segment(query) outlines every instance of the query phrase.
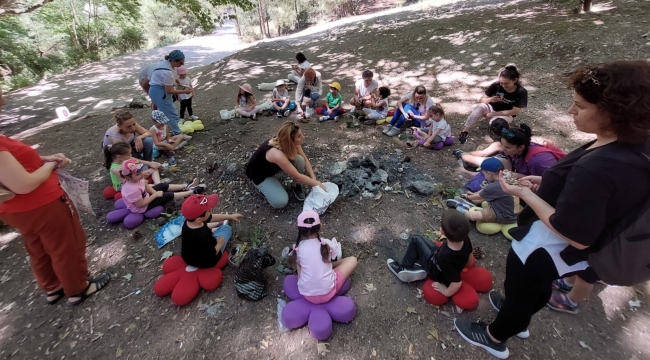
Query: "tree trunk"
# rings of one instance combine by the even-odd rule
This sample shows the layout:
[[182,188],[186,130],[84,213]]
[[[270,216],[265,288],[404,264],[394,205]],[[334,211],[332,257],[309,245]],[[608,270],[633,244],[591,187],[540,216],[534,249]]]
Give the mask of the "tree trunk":
[[74,5],[73,1],[70,1],[70,5],[72,14],[72,27],[75,43],[75,44],[79,46],[80,45],[78,36],[76,28],[78,23],[79,23],[77,17],[76,9]]
[[262,38],[266,38],[265,34],[265,30],[263,13],[263,9],[262,0],[258,0],[258,14],[260,30],[261,32]]
[[281,27],[279,24],[277,27],[277,33],[278,35],[276,36],[280,37],[281,35]]
[[236,6],[234,11],[235,13],[235,22],[238,38],[241,39],[241,33],[240,24],[238,18],[237,12],[237,8]]
[[271,38],[270,32],[269,23],[270,18],[267,15],[266,20],[266,31],[267,37]]
[[92,6],[92,1],[89,1],[88,18],[87,30],[86,47],[86,51],[89,51],[90,47],[90,41],[91,21],[91,15],[90,6]]
[[589,12],[591,9],[592,4],[592,0],[583,0],[583,11],[585,12]]
[[298,30],[300,28],[299,13],[298,9],[297,0],[294,0],[295,9],[296,13],[296,18],[297,26]]

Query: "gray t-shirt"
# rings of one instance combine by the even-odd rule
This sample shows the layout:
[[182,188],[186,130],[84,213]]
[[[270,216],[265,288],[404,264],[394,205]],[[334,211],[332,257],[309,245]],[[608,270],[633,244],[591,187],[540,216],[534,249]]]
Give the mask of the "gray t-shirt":
[[516,216],[514,212],[514,198],[503,191],[499,183],[495,181],[485,186],[484,189],[479,192],[479,196],[486,200],[494,211],[499,222],[506,223],[512,223],[516,222]]

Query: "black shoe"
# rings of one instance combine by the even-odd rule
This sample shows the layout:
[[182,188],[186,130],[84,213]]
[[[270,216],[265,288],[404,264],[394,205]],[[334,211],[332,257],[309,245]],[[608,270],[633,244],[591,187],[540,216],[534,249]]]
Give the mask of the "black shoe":
[[509,355],[509,351],[506,346],[506,342],[497,343],[492,341],[487,331],[487,325],[483,322],[470,322],[469,320],[461,318],[455,318],[454,323],[455,327],[459,334],[468,342],[473,345],[478,346],[486,350],[494,356],[500,359],[507,359]]
[[197,177],[186,182],[185,184],[184,191],[193,190],[191,189],[199,185],[199,181]]
[[397,276],[400,281],[408,283],[425,279],[427,275],[426,271],[419,267],[415,268],[406,268],[402,266],[391,258],[386,261],[390,271]]
[[452,152],[452,153],[457,159],[458,160],[462,160],[462,154],[465,152],[461,151],[463,150],[457,149]]
[[[498,312],[499,312],[502,307],[504,300],[505,302],[505,297],[498,292],[499,291],[491,290],[489,293],[489,300],[493,308]],[[517,334],[516,336],[522,339],[526,339],[530,337],[530,333],[528,329],[525,330]]]
[[194,194],[201,194],[205,192],[207,186],[204,184],[199,184],[199,185],[194,187],[190,189],[193,193]]
[[301,185],[300,184],[296,184],[296,186],[292,187],[292,189],[293,193],[297,200],[302,201],[306,200],[305,199],[305,194],[303,189]]
[[462,131],[459,137],[459,143],[461,144],[465,144],[467,141],[468,136],[468,132],[466,131]]

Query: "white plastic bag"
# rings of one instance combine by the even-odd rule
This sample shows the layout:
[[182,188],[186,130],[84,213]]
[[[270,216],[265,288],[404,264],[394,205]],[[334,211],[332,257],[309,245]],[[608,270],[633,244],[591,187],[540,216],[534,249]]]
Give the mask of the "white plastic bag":
[[227,120],[231,119],[235,117],[235,111],[227,110],[221,110],[220,113],[220,115],[223,120]]
[[309,107],[307,107],[305,111],[305,117],[309,118],[310,117],[314,115],[315,111],[313,108]]
[[303,211],[308,210],[313,210],[320,215],[324,214],[330,204],[333,203],[339,194],[339,190],[337,185],[330,182],[326,182],[322,184],[324,184],[327,190],[327,192],[323,190],[320,186],[313,187],[312,191],[309,194],[306,198],[304,202]]
[[92,208],[89,198],[89,193],[88,189],[89,183],[85,180],[79,179],[73,176],[65,170],[58,170],[57,173],[61,186],[73,203],[78,212],[95,215]]
[[331,250],[331,259],[332,261],[341,260],[342,258],[342,249],[341,244],[335,239],[337,238],[332,238],[331,240],[327,239],[322,239],[323,242],[327,244],[330,248]]

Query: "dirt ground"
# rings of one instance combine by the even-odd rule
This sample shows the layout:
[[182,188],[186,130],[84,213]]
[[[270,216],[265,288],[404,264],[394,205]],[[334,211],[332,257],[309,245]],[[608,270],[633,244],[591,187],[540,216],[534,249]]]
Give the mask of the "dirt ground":
[[[294,52],[303,51],[327,81],[340,81],[345,99],[351,97],[354,82],[366,67],[374,71],[381,85],[390,86],[395,100],[418,84],[424,84],[443,105],[455,134],[459,131],[469,111],[501,66],[512,61],[522,69],[524,86],[529,90],[529,106],[517,120],[531,125],[535,134],[551,140],[568,151],[590,138],[576,132],[566,111],[572,99],[562,75],[582,63],[626,59],[650,59],[650,46],[645,45],[650,1],[616,1],[598,4],[593,14],[573,14],[571,4],[541,1],[472,2],[379,17],[300,38],[262,43],[194,72],[199,81],[194,109],[206,126],[177,157],[180,171],[164,174],[179,182],[196,175],[221,196],[219,212],[240,212],[246,216],[231,244],[242,243],[260,229],[263,243],[278,260],[282,248],[295,242],[295,219],[303,205],[294,199],[280,212],[269,207],[244,175],[243,168],[252,151],[284,121],[273,118],[220,120],[219,109],[232,109],[238,84],[268,82],[286,76]],[[113,120],[107,113],[63,123],[26,138],[44,154],[63,152],[74,161],[70,172],[91,182],[91,200],[97,216],[82,217],[88,237],[88,257],[92,272],[107,271],[114,277],[108,287],[76,309],[63,303],[48,307],[30,272],[26,252],[17,232],[4,228],[0,236],[0,358],[35,359],[193,359],[221,357],[239,359],[313,359],[321,357],[307,327],[282,334],[278,329],[276,306],[284,276],[274,268],[267,269],[269,295],[258,303],[239,299],[232,284],[235,270],[226,267],[222,286],[213,292],[201,291],[197,299],[183,307],[174,306],[168,298],[157,298],[151,288],[161,274],[161,257],[164,251],[180,252],[179,240],[158,250],[153,239],[154,222],[147,222],[138,229],[144,236],[137,241],[121,226],[105,224],[104,217],[113,204],[101,197],[101,190],[111,183],[101,164],[100,139]],[[353,277],[349,296],[357,303],[357,317],[349,324],[335,324],[326,357],[336,359],[491,359],[485,351],[467,345],[452,328],[454,316],[490,321],[495,315],[484,293],[477,310],[458,314],[452,305],[435,308],[418,295],[422,284],[402,284],[386,269],[386,258],[402,256],[407,244],[397,236],[402,232],[421,233],[438,229],[442,208],[437,204],[442,194],[426,197],[389,192],[378,199],[338,199],[323,217],[323,236],[342,240],[345,254],[359,257],[359,266]],[[648,283],[632,288],[596,286],[594,293],[581,306],[579,315],[561,314],[544,309],[532,319],[530,339],[508,341],[512,359],[650,359],[649,311],[644,297],[650,295]],[[319,179],[327,179],[330,165],[354,155],[400,153],[411,158],[411,165],[434,179],[441,189],[460,188],[470,175],[456,164],[452,149],[471,150],[484,143],[484,130],[474,130],[467,144],[447,147],[438,152],[407,148],[402,142],[381,135],[381,126],[344,129],[341,122],[312,123],[302,126],[307,137],[305,148]],[[482,248],[486,257],[478,262],[494,274],[494,289],[503,290],[505,256],[511,244],[500,235],[485,236],[472,231],[472,243]],[[149,127],[149,108],[131,111]],[[270,97],[270,93],[254,91],[258,101]],[[237,163],[237,172],[226,172],[227,165]],[[216,162],[218,170],[208,173],[207,166]],[[628,303],[640,299],[639,308]],[[11,124],[3,130],[12,134]]]

